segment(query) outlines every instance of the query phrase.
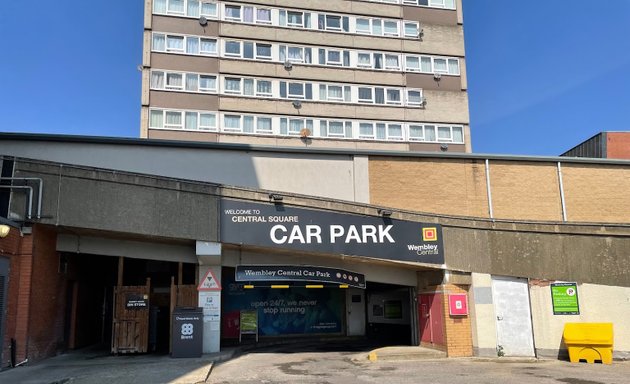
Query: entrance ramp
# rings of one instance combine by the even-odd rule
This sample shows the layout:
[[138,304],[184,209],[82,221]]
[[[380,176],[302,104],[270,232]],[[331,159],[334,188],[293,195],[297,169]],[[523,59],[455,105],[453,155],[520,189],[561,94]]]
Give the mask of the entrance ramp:
[[367,356],[367,359],[373,362],[378,361],[409,360],[438,359],[447,357],[446,352],[419,346],[393,346],[389,347],[385,347],[372,350]]

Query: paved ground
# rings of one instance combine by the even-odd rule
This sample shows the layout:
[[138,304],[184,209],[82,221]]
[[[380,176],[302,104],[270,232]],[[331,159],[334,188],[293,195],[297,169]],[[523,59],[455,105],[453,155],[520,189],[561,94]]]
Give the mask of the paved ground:
[[[213,384],[296,383],[339,384],[396,383],[467,384],[489,383],[582,384],[630,384],[630,362],[615,362],[611,365],[591,364],[575,364],[554,360],[532,361],[518,361],[503,359],[457,359],[387,360],[379,358],[375,363],[366,360],[372,346],[358,343],[344,344],[326,343],[273,346],[246,352],[230,360],[212,365],[214,361],[225,360],[232,355],[234,349],[196,359],[175,359],[163,355],[111,356],[104,352],[85,350],[56,357],[37,364],[24,366],[0,372],[0,384],[119,384],[152,383],[192,384],[208,382]],[[419,357],[408,352],[407,357]]]
[[388,384],[400,383],[465,384],[489,383],[584,384],[626,384],[630,382],[630,362],[616,362],[612,365],[590,364],[573,364],[562,361],[517,362],[513,360],[503,360],[491,361],[476,359],[437,359],[408,361],[384,361],[368,362],[365,353],[347,352],[314,352],[280,353],[271,351],[246,354],[226,362],[215,365],[207,382],[215,384],[294,383],[343,384],[371,383]]
[[201,358],[174,359],[165,355],[115,356],[111,356],[105,352],[79,351],[48,359],[33,365],[26,365],[0,372],[0,384],[99,384],[106,383],[110,384],[161,383],[185,384],[204,383],[212,367],[212,362],[226,357],[225,355],[205,355]]

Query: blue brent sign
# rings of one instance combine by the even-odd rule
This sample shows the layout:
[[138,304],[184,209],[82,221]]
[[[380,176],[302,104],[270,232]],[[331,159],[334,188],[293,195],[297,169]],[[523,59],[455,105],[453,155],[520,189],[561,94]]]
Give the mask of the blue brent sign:
[[422,223],[379,217],[337,213],[278,205],[223,199],[221,205],[220,240],[224,243],[228,243],[336,254],[363,256],[375,258],[436,264],[443,264],[444,260],[441,225]]

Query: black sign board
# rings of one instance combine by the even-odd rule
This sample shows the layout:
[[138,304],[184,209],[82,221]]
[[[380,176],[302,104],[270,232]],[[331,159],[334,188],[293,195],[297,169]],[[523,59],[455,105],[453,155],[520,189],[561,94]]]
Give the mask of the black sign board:
[[235,281],[243,282],[266,281],[298,281],[319,282],[339,284],[346,284],[353,287],[362,288],[366,287],[364,275],[340,269],[324,267],[308,266],[266,265],[257,265],[253,266],[245,265],[240,265],[236,267],[236,276]]
[[148,307],[148,299],[143,296],[145,295],[133,294],[127,294],[126,297],[125,304],[125,308],[129,310],[130,309],[147,309]]
[[444,264],[441,225],[431,224],[392,219],[387,217],[380,217],[330,212],[284,206],[283,204],[266,204],[222,199],[220,237],[223,243],[241,244],[335,254],[365,256],[374,258],[437,264]]

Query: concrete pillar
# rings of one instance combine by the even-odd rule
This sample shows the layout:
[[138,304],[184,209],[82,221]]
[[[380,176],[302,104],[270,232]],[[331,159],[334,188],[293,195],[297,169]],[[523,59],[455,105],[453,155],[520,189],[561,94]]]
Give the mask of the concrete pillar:
[[196,252],[199,263],[198,280],[202,286],[208,275],[215,278],[219,288],[206,291],[202,290],[198,291],[199,306],[203,308],[203,322],[204,326],[203,347],[203,353],[214,353],[220,351],[220,341],[221,337],[220,333],[221,323],[221,291],[220,286],[222,278],[221,275],[221,244],[202,241],[197,241],[196,248]]
[[473,343],[473,352],[475,356],[493,357],[497,357],[496,321],[492,293],[492,278],[490,274],[472,273],[472,286],[469,303],[472,329]]

